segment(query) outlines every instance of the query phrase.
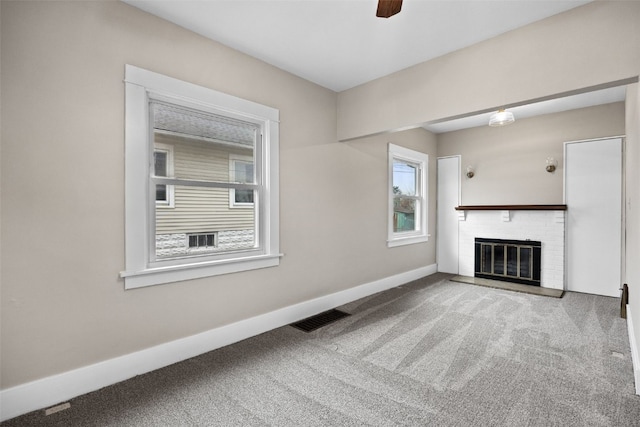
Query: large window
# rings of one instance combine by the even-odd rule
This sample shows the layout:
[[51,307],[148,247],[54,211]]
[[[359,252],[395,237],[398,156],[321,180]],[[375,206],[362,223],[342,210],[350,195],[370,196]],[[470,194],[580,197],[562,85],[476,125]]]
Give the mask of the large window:
[[388,149],[389,169],[389,210],[388,243],[389,247],[428,241],[427,229],[427,179],[428,155],[389,143]]
[[126,270],[123,274],[126,289],[278,265],[278,111],[274,109],[131,66],[126,67]]

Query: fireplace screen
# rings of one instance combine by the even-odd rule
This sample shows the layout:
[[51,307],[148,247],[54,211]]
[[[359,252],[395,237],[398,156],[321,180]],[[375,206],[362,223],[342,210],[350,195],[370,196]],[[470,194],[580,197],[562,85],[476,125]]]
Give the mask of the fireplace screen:
[[531,285],[540,286],[541,258],[541,242],[537,241],[504,240],[498,239],[475,238],[475,277],[484,278]]

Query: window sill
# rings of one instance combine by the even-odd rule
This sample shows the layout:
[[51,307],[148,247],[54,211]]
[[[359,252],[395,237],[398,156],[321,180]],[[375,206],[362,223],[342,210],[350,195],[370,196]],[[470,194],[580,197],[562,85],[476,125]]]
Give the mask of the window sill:
[[120,275],[125,280],[125,289],[132,289],[187,280],[265,268],[278,266],[283,253],[274,255],[262,255],[218,261],[185,264],[173,266],[149,268],[139,271],[125,272],[121,272]]
[[387,247],[395,247],[413,244],[427,242],[429,238],[429,235],[422,235],[418,236],[414,235],[412,236],[402,237],[398,237],[387,241]]

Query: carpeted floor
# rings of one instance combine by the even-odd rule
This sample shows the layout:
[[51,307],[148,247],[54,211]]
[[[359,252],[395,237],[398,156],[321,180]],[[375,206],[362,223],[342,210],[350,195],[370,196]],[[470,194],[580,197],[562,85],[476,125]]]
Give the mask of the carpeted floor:
[[438,274],[339,307],[352,315],[309,334],[287,326],[72,400],[70,409],[45,417],[42,410],[1,424],[4,426],[365,426],[640,426],[640,397],[634,394],[632,365],[625,321],[619,317],[619,299],[572,293],[559,299],[500,290],[449,281],[450,276]]

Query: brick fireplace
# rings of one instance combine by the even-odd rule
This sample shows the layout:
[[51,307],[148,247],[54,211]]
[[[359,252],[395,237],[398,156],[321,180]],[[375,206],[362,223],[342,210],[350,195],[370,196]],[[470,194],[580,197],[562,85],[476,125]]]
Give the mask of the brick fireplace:
[[541,251],[540,266],[540,287],[564,290],[565,252],[565,205],[536,205],[526,206],[516,205],[514,206],[461,206],[457,208],[459,216],[459,274],[463,276],[474,277],[475,273],[475,239],[496,239],[540,242]]

